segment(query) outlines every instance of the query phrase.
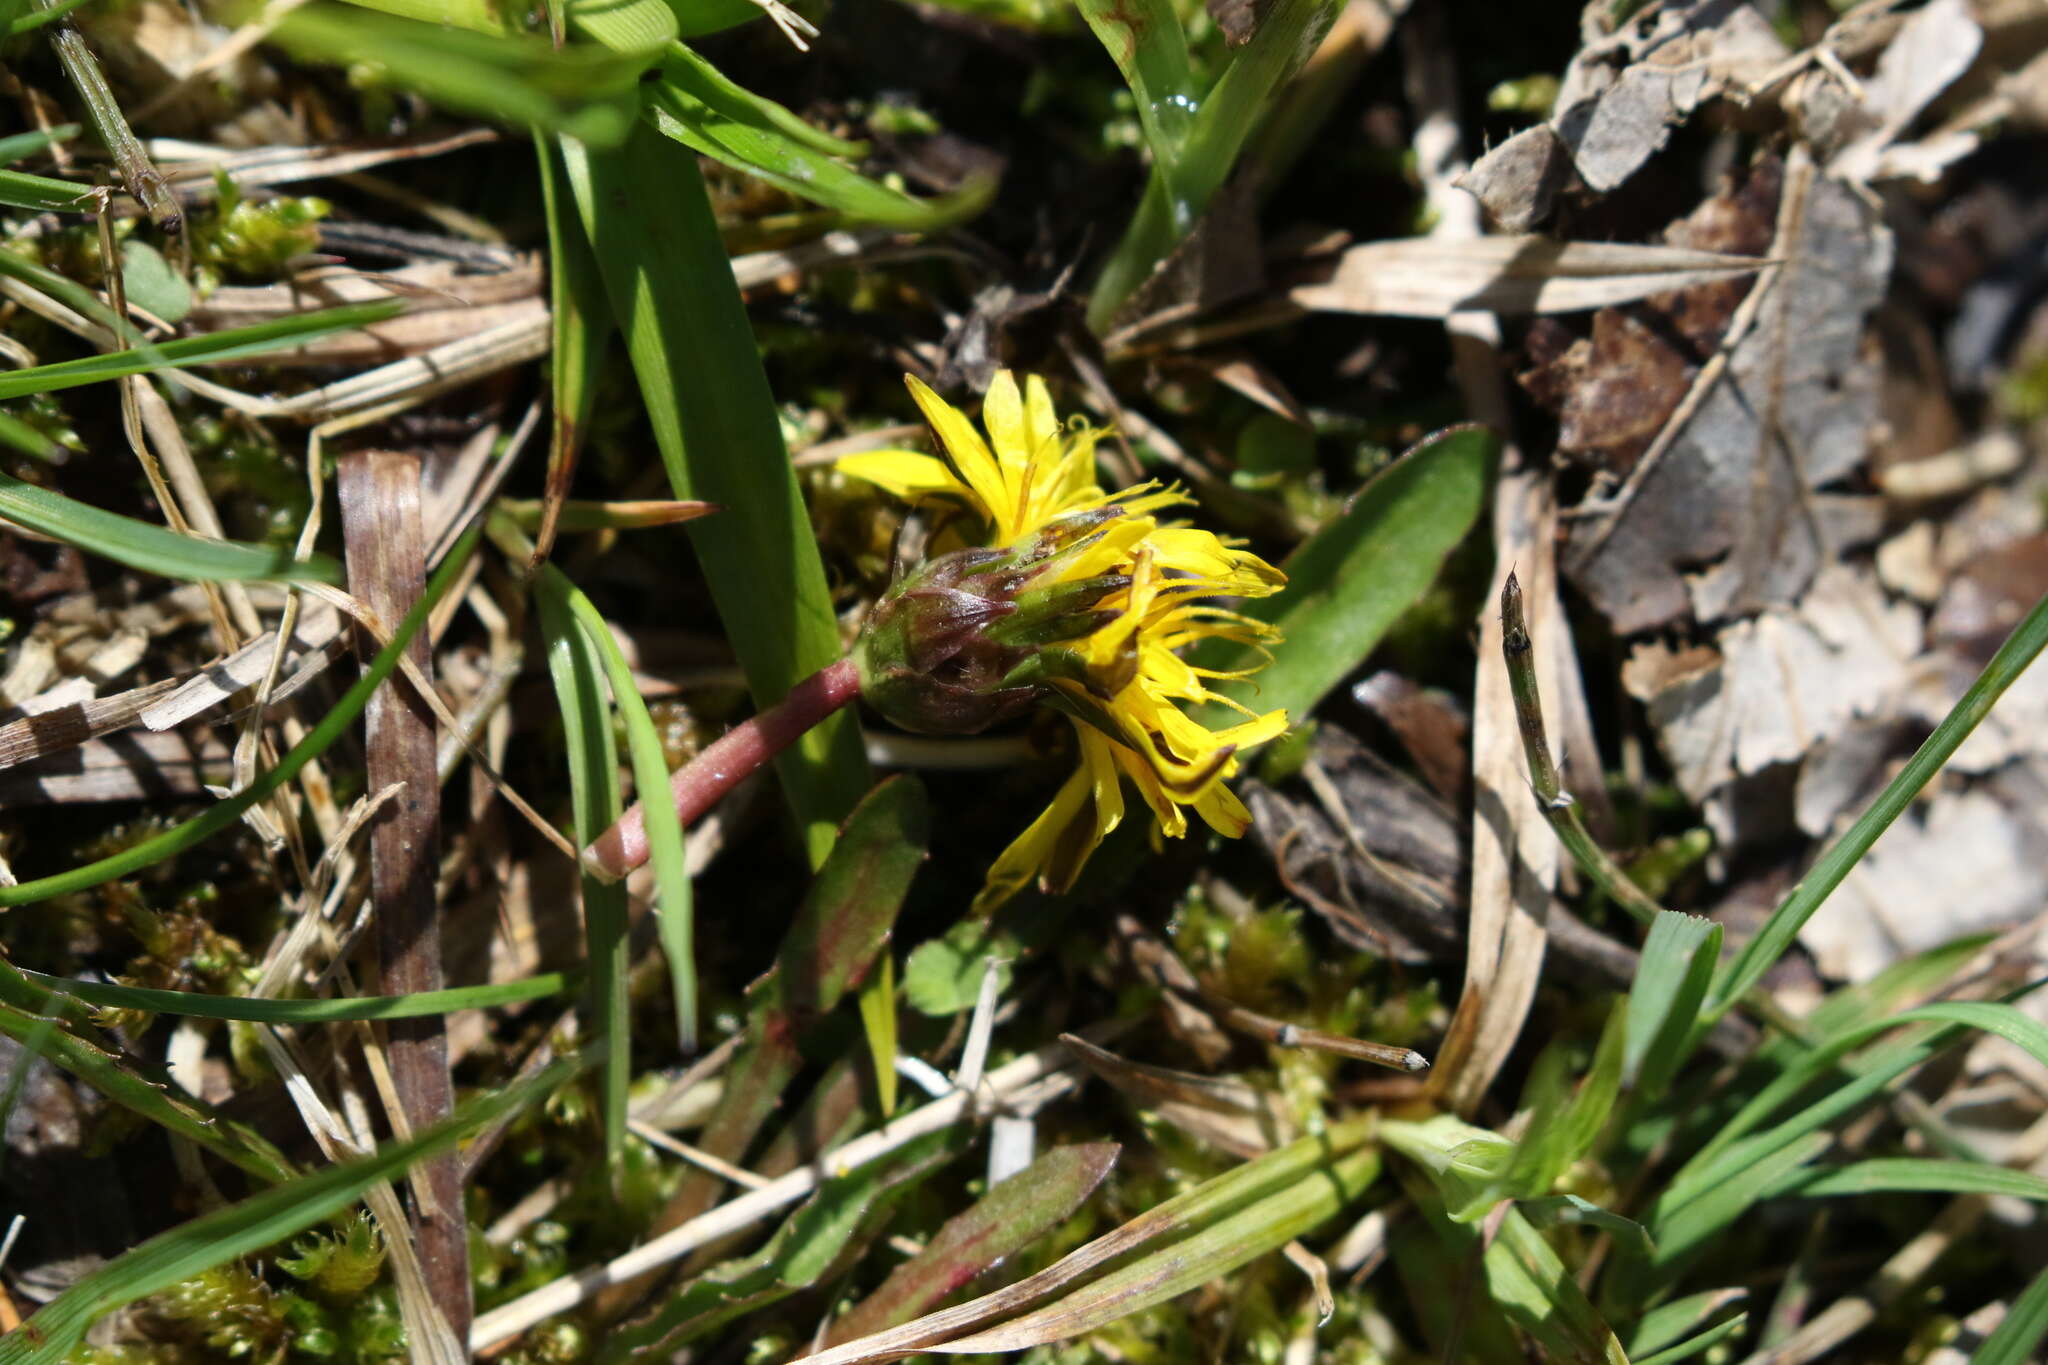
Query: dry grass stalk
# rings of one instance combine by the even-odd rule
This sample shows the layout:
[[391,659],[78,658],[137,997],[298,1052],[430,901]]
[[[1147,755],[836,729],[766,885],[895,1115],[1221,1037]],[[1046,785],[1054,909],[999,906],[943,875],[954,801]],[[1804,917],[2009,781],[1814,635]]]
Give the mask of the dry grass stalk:
[[[440,926],[435,892],[439,841],[439,791],[434,714],[424,701],[394,680],[375,695],[366,713],[368,781],[372,790],[403,782],[404,794],[381,811],[371,831],[371,879],[384,993],[405,994],[442,989]],[[339,463],[339,489],[350,582],[358,596],[384,620],[397,621],[416,603],[424,587],[426,544],[420,509],[419,462],[413,455],[385,450],[347,454]],[[469,1266],[459,1156],[451,1151],[422,1164],[415,1173],[412,1230],[431,1292],[459,1339],[467,1334],[471,1313]],[[433,1017],[390,1023],[387,1048],[394,1086],[405,1121],[417,1130],[454,1110],[444,1020]],[[431,665],[427,639],[417,635],[408,651],[422,671]]]

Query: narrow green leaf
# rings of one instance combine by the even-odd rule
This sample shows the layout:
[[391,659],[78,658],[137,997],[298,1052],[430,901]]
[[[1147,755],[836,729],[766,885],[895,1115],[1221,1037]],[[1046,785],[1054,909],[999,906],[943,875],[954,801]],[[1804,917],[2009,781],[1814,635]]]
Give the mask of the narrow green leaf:
[[13,22],[7,30],[8,36],[17,36],[48,24],[64,17],[93,0],[58,0],[55,4],[35,11]]
[[361,63],[380,70],[392,82],[416,90],[439,105],[521,127],[536,127],[576,137],[594,145],[613,146],[626,136],[637,115],[639,76],[654,60],[654,52],[619,53],[596,44],[572,44],[558,50],[546,39],[472,31],[367,11],[351,5],[312,3],[293,10],[278,23],[272,39],[304,59],[347,65]]
[[[571,490],[578,458],[587,430],[608,343],[615,329],[605,294],[604,281],[580,221],[553,141],[537,132],[535,139],[548,227],[551,343],[550,368],[553,425],[546,483],[549,504],[559,513]],[[662,0],[636,0],[636,5],[650,5],[666,14]]]
[[[583,848],[618,819],[624,808],[611,710],[604,690],[603,665],[594,646],[575,621],[566,596],[567,578],[546,572],[534,578],[534,591],[551,680],[563,722],[575,840]],[[600,1104],[607,1165],[616,1178],[622,1171],[631,1075],[628,904],[624,882],[607,882],[583,870],[580,879],[583,905],[593,1033],[605,1046],[600,1083]]]
[[1971,1365],[2024,1365],[2037,1360],[2036,1349],[2048,1334],[2048,1271],[2043,1271],[2011,1305],[2006,1317],[1985,1339],[1971,1359]]
[[84,213],[90,211],[93,203],[94,187],[32,174],[0,169],[0,205],[38,212]]
[[[0,138],[0,165],[8,165],[76,137],[81,130],[81,125],[73,122]],[[49,15],[50,11],[39,11],[37,17]]]
[[1645,941],[1627,1007],[1627,1047],[1622,1073],[1628,1086],[1645,1094],[1661,1094],[1689,1053],[1688,1045],[1719,958],[1723,934],[1722,925],[1699,917],[1664,911],[1658,914]]
[[2048,597],[2041,599],[2020,622],[1968,690],[1881,794],[1836,843],[1830,846],[1717,980],[1711,1018],[1719,1018],[1754,986],[1795,940],[1799,931],[1894,820],[1899,816],[2048,642]]
[[420,1159],[450,1147],[468,1133],[551,1092],[576,1071],[576,1063],[559,1062],[528,1081],[464,1106],[455,1116],[362,1160],[333,1166],[266,1190],[239,1203],[182,1224],[135,1247],[78,1282],[44,1306],[17,1330],[0,1339],[0,1365],[52,1365],[64,1359],[92,1324],[106,1313],[168,1288],[211,1267],[274,1244],[344,1210],[373,1184],[394,1178]]
[[1622,1249],[1645,1258],[1654,1253],[1654,1243],[1640,1223],[1600,1207],[1577,1195],[1561,1194],[1517,1201],[1516,1209],[1538,1229],[1564,1225],[1581,1225],[1598,1227],[1612,1234]]
[[86,1084],[118,1105],[265,1181],[285,1180],[292,1172],[290,1163],[256,1132],[212,1112],[208,1107],[138,1073],[128,1059],[65,1028],[57,1018],[66,1003],[29,984],[9,965],[0,972],[0,1032]]
[[896,1268],[879,1288],[832,1324],[826,1345],[896,1326],[938,1306],[985,1271],[1050,1234],[1080,1206],[1107,1175],[1121,1150],[1113,1142],[1059,1146],[1040,1156],[1030,1166],[998,1184],[972,1206],[948,1220],[918,1254]]
[[965,1147],[965,1133],[959,1129],[930,1134],[897,1151],[825,1182],[816,1194],[792,1215],[760,1251],[697,1275],[655,1311],[606,1337],[597,1356],[601,1365],[633,1359],[667,1359],[690,1342],[743,1314],[766,1306],[843,1271],[893,1213],[898,1202],[923,1178]]
[[1673,1365],[1701,1354],[1743,1330],[1747,1324],[1747,1313],[1740,1313],[1725,1321],[1718,1323],[1686,1341],[1649,1355],[1634,1357],[1634,1365]]
[[289,547],[264,547],[185,534],[92,506],[0,472],[0,518],[93,554],[138,570],[187,581],[254,581],[311,582],[338,585],[344,580],[341,566],[329,556],[315,555],[305,560],[295,560]]
[[837,210],[853,222],[929,232],[965,221],[980,212],[994,195],[995,182],[978,178],[949,193],[921,201],[870,179],[833,158],[860,154],[862,148],[811,129],[783,107],[745,91],[680,43],[673,45],[660,80],[647,86],[647,115],[653,129],[708,157],[763,179],[797,196]]
[[[841,657],[838,626],[814,536],[783,443],[777,414],[695,159],[689,152],[643,126],[613,153],[563,144],[569,180],[622,329],[676,498],[715,501],[727,510],[686,528],[758,707],[772,705],[799,681]],[[841,713],[815,728],[776,761],[783,787],[804,828],[813,863],[821,861],[838,823],[867,788],[867,765],[853,717]]]
[[1775,1183],[1763,1196],[1819,1198],[1898,1192],[1966,1193],[2009,1196],[2030,1200],[2048,1200],[2048,1179],[2026,1171],[1985,1163],[1929,1158],[1875,1158],[1832,1168],[1798,1171]]
[[698,1013],[692,895],[681,819],[668,797],[670,776],[660,735],[641,696],[630,664],[597,608],[552,565],[543,565],[541,574],[558,582],[569,609],[605,671],[614,706],[623,724],[637,791],[641,794],[646,832],[657,891],[658,928],[669,963],[680,1046],[686,1055],[696,1051]]
[[361,713],[375,690],[396,670],[402,650],[425,623],[434,603],[452,586],[477,543],[479,531],[473,528],[457,543],[429,581],[420,599],[397,626],[391,642],[379,650],[360,677],[273,769],[261,774],[239,793],[219,801],[198,816],[108,857],[69,871],[12,886],[0,886],[0,907],[27,904],[99,885],[180,853],[239,820],[243,812],[292,780],[306,764],[330,747]]
[[564,18],[574,31],[589,37],[613,51],[624,53],[655,53],[663,50],[681,35],[675,10],[663,0],[570,0],[564,7]]
[[[1398,618],[1434,581],[1445,559],[1471,529],[1483,507],[1499,442],[1493,433],[1476,425],[1448,429],[1425,439],[1360,491],[1343,513],[1305,542],[1282,566],[1290,579],[1281,594],[1243,604],[1238,610],[1279,627],[1285,638],[1255,682],[1258,709],[1284,708],[1296,723],[1370,654]],[[1251,668],[1259,659],[1249,650],[1224,647],[1201,650],[1195,662],[1219,669]],[[1226,723],[1223,708],[1211,707],[1211,724]]]
[[898,1089],[898,1077],[895,1065],[899,1051],[896,988],[897,984],[893,953],[885,951],[880,955],[877,968],[861,987],[858,1005],[875,1079],[880,1112],[885,1120],[895,1113]]
[[130,1009],[175,1016],[299,1025],[361,1020],[413,1018],[470,1009],[485,1009],[556,996],[570,987],[573,978],[561,973],[549,973],[511,982],[455,988],[404,995],[318,999],[283,999],[240,997],[136,987],[76,980],[23,970],[23,977],[54,994],[68,995],[94,1007]]
[[1746,1303],[1749,1291],[1736,1287],[1699,1292],[1658,1306],[1645,1313],[1627,1342],[1631,1358],[1663,1351],[1704,1328],[1723,1313]]
[[290,349],[321,337],[391,318],[403,310],[401,301],[381,301],[349,305],[296,315],[274,321],[58,363],[0,372],[0,400],[63,389],[179,366],[213,364]]
[[1077,9],[1112,58],[1135,99],[1142,128],[1156,165],[1167,168],[1169,177],[1187,139],[1200,103],[1180,17],[1169,0],[1077,0]]
[[1649,1263],[1654,1272],[1669,1277],[1691,1261],[1758,1201],[1764,1190],[1793,1171],[1813,1161],[1834,1143],[1831,1133],[1808,1132],[1758,1156],[1667,1215],[1660,1206],[1646,1222],[1658,1248]]

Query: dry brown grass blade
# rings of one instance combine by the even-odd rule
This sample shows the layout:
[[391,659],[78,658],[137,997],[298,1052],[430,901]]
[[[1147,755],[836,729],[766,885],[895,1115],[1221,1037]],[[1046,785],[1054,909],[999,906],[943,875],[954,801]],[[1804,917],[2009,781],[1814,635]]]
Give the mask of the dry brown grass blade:
[[[436,880],[439,844],[439,798],[434,717],[421,697],[394,682],[378,690],[366,712],[368,782],[372,790],[404,783],[404,795],[380,812],[371,830],[371,882],[377,920],[383,992],[405,994],[442,989]],[[363,451],[343,456],[337,469],[350,584],[377,615],[396,622],[416,603],[424,587],[426,551],[417,458],[399,451]],[[412,1229],[429,1287],[458,1340],[466,1336],[471,1316],[469,1266],[459,1155],[450,1151],[421,1164],[415,1171]],[[394,1086],[405,1121],[416,1130],[443,1119],[454,1110],[444,1020],[438,1016],[390,1023],[387,1049]],[[426,639],[416,636],[408,652],[422,671],[432,664]]]
[[1130,1061],[1069,1034],[1060,1039],[1091,1071],[1140,1107],[1149,1109],[1199,1140],[1232,1155],[1250,1159],[1297,1136],[1283,1099],[1233,1077],[1209,1077]]
[[1561,241],[1534,235],[1457,238],[1435,236],[1363,243],[1341,252],[1328,278],[1292,287],[1288,299],[1313,310],[1422,318],[1445,318],[1457,311],[1476,310],[1512,315],[1578,312],[1638,300],[1652,295],[1755,273],[1767,261],[1671,246]]

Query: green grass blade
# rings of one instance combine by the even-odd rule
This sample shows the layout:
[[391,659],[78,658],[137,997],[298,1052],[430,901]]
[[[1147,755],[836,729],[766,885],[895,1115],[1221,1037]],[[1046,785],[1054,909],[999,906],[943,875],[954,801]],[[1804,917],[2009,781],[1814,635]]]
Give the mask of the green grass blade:
[[1725,971],[1716,987],[1710,1018],[1718,1019],[1751,989],[1792,944],[1800,930],[1855,865],[1976,727],[2002,694],[2023,673],[2048,642],[2048,597],[2043,597],[2021,621],[1969,689],[1872,805],[1835,844],[1831,845]]
[[[550,374],[553,423],[546,487],[551,503],[557,507],[571,492],[578,457],[585,438],[608,343],[615,329],[605,296],[603,278],[580,223],[555,145],[547,136],[535,134],[548,231],[551,326]],[[636,0],[636,7],[649,4],[666,13],[660,0]]]
[[[718,502],[724,512],[689,524],[687,531],[758,707],[776,703],[797,682],[837,660],[843,651],[819,553],[782,439],[777,413],[693,154],[643,126],[619,150],[604,152],[565,143],[569,179],[629,349],[676,498]],[[837,826],[868,787],[867,764],[853,716],[841,713],[817,727],[777,759],[777,768],[816,865],[830,845]]]
[[1747,1302],[1748,1290],[1724,1288],[1699,1292],[1653,1308],[1644,1314],[1629,1338],[1628,1347],[1632,1358],[1661,1352],[1682,1342],[1688,1335],[1703,1330],[1718,1314]]
[[149,347],[136,327],[102,300],[97,293],[65,275],[7,250],[0,250],[0,273],[35,289],[105,328],[116,337],[147,352]]
[[1200,102],[1186,40],[1177,11],[1168,0],[1077,0],[1077,9],[1112,58],[1135,99],[1142,128],[1156,165],[1166,168],[1169,179],[1186,142]]
[[2036,1349],[2048,1333],[2048,1271],[2044,1271],[2031,1282],[2026,1289],[2011,1305],[2006,1317],[1985,1339],[1971,1359],[1971,1365],[2025,1365],[2038,1359]]
[[109,1312],[166,1289],[213,1266],[272,1245],[344,1210],[372,1185],[396,1177],[417,1160],[448,1148],[468,1133],[549,1093],[577,1069],[574,1063],[562,1061],[528,1081],[463,1107],[455,1116],[359,1161],[333,1166],[273,1188],[151,1238],[73,1285],[0,1342],[0,1365],[52,1365],[64,1359],[92,1323]]
[[605,672],[613,703],[626,734],[628,753],[642,806],[656,887],[658,927],[670,968],[680,1045],[685,1055],[696,1051],[698,1013],[692,895],[681,820],[669,795],[670,774],[660,736],[634,680],[632,669],[601,615],[586,596],[550,565],[542,567],[543,576],[558,580],[571,613]]
[[23,172],[0,170],[0,205],[38,212],[58,212],[81,213],[88,211],[93,203],[94,187]]
[[1722,925],[1697,917],[1663,910],[1650,925],[1628,1002],[1628,1038],[1623,1073],[1628,1086],[1650,1096],[1662,1093],[1687,1056],[1698,1016],[1719,960],[1723,934]]
[[1820,1198],[1903,1192],[2001,1195],[2036,1201],[2048,1200],[2048,1178],[2026,1171],[1985,1163],[1929,1158],[1874,1158],[1837,1167],[1797,1172],[1769,1188],[1764,1197]]
[[875,1078],[879,1110],[885,1120],[895,1112],[899,1079],[895,1065],[899,1052],[897,1005],[897,977],[893,952],[884,951],[880,956],[876,969],[860,988],[858,1006]]
[[968,220],[987,206],[996,188],[993,179],[977,178],[949,193],[922,200],[877,183],[833,158],[857,154],[861,148],[811,129],[782,107],[743,90],[681,44],[675,44],[659,81],[647,86],[649,121],[660,133],[722,163],[761,178],[794,195],[837,210],[853,222],[918,231],[932,231]]
[[572,29],[617,52],[647,52],[662,51],[681,34],[676,13],[664,0],[570,0],[563,8],[566,21]]
[[1660,1351],[1633,1358],[1633,1365],[1673,1365],[1703,1353],[1743,1330],[1747,1324],[1747,1313],[1738,1313],[1733,1317],[1714,1326],[1683,1342]]
[[0,399],[8,399],[148,373],[174,366],[209,364],[247,358],[293,347],[317,338],[391,318],[404,309],[399,301],[376,301],[300,314],[270,322],[54,364],[0,372]]
[[1648,1263],[1653,1275],[1662,1280],[1678,1272],[1756,1204],[1765,1189],[1818,1158],[1834,1143],[1832,1134],[1811,1130],[1771,1151],[1763,1152],[1672,1213],[1646,1220],[1658,1250]]
[[[0,165],[8,165],[43,151],[52,146],[75,138],[81,130],[81,124],[67,123],[47,128],[0,138]],[[47,15],[51,11],[40,11],[38,15]]]
[[9,966],[0,973],[0,1032],[87,1084],[118,1105],[265,1181],[277,1181],[291,1175],[291,1165],[266,1141],[242,1125],[213,1113],[205,1106],[139,1074],[126,1058],[66,1029],[57,1018],[66,1003],[31,985]]
[[293,559],[290,547],[264,547],[189,535],[92,506],[0,472],[0,518],[93,554],[138,570],[187,581],[246,581],[311,582],[338,585],[344,580],[341,565],[328,556],[316,555],[304,560]]
[[393,82],[414,89],[439,105],[521,127],[535,127],[572,136],[596,145],[614,145],[626,136],[638,114],[638,78],[656,57],[654,52],[618,53],[596,44],[573,44],[557,50],[546,39],[468,31],[338,4],[314,3],[296,9],[278,23],[273,39],[302,58],[345,65],[366,63],[378,68]]
[[474,528],[461,539],[433,575],[422,596],[397,627],[390,643],[380,649],[359,679],[281,761],[234,796],[220,800],[198,816],[104,859],[52,876],[0,888],[0,907],[28,904],[100,885],[181,853],[237,821],[245,810],[271,795],[335,742],[360,714],[374,692],[396,669],[403,648],[425,623],[433,604],[453,585],[480,535]]
[[[566,578],[545,572],[534,579],[535,600],[551,678],[563,723],[575,840],[585,847],[623,814],[616,741],[603,681],[604,667],[588,637],[577,625],[567,600]],[[581,875],[587,965],[590,974],[591,1032],[605,1047],[600,1078],[600,1107],[607,1165],[615,1179],[622,1170],[631,1075],[628,904],[624,883],[603,881],[585,871]]]
[[[1238,610],[1279,627],[1285,638],[1242,699],[1262,710],[1282,706],[1297,723],[1377,646],[1390,627],[1433,583],[1445,559],[1471,529],[1485,503],[1499,440],[1483,427],[1454,427],[1425,439],[1364,488],[1345,511],[1304,543],[1283,565],[1290,581],[1281,594],[1243,604]],[[1260,656],[1248,649],[1227,646],[1202,650],[1195,660],[1206,668],[1235,669],[1255,666]],[[1229,713],[1219,706],[1210,708],[1209,724],[1224,724]]]
[[[1087,315],[1090,326],[1099,332],[1106,329],[1125,300],[1196,223],[1224,183],[1272,95],[1306,56],[1313,37],[1326,29],[1335,10],[1332,0],[1278,0],[1260,18],[1257,31],[1194,111],[1193,117],[1174,157],[1156,163],[1135,218],[1107,262],[1091,294]],[[1141,112],[1147,101],[1138,91]]]
[[126,1009],[188,1017],[299,1025],[361,1020],[396,1019],[438,1015],[466,1009],[484,1009],[551,997],[569,989],[574,978],[561,973],[550,973],[511,982],[455,988],[406,995],[321,999],[277,999],[228,996],[88,982],[23,970],[23,977],[53,994],[68,995],[94,1007]]

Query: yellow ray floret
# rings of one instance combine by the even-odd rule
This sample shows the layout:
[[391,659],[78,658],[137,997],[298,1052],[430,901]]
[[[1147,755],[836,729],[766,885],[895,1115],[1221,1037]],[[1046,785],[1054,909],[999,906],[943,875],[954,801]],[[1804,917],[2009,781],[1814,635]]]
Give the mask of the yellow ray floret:
[[[1236,838],[1250,825],[1249,813],[1224,784],[1237,771],[1239,754],[1286,731],[1285,711],[1253,712],[1210,689],[1209,682],[1246,676],[1195,667],[1179,652],[1212,637],[1264,651],[1279,640],[1274,629],[1205,599],[1271,595],[1285,585],[1285,575],[1248,549],[1191,525],[1160,523],[1158,513],[1190,504],[1179,490],[1146,485],[1111,495],[1097,484],[1094,430],[1062,427],[1042,379],[1000,372],[990,385],[981,414],[987,439],[966,416],[913,377],[906,383],[943,449],[944,459],[896,449],[844,457],[837,467],[908,501],[943,500],[962,507],[985,522],[989,546],[1019,549],[1074,525],[1073,514],[1089,513],[1090,530],[1053,559],[1029,588],[1111,579],[1127,583],[1094,603],[1102,624],[1080,639],[1062,642],[1071,665],[1048,675],[1043,699],[1073,720],[1080,754],[1076,770],[1048,807],[996,861],[974,908],[991,910],[1035,879],[1048,890],[1064,890],[1125,813],[1122,779],[1129,778],[1165,835],[1185,836],[1190,811],[1217,832]],[[1245,714],[1243,723],[1213,731],[1181,708],[1221,703]]]

